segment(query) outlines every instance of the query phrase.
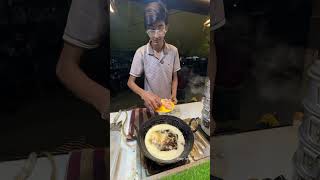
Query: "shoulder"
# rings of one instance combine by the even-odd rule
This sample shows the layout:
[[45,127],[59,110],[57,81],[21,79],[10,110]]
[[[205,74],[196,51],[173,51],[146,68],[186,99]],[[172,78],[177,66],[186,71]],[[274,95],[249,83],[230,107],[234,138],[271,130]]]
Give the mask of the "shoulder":
[[144,54],[145,51],[147,47],[147,45],[144,45],[140,47],[136,50],[136,53],[143,54]]
[[72,0],[71,6],[69,10],[68,17],[63,37],[64,40],[74,45],[89,49],[97,47],[101,42],[106,34],[107,12],[104,7],[108,7],[106,1],[100,0],[93,1],[87,0]]
[[178,51],[178,50],[174,45],[167,43],[166,44],[169,50],[174,52],[175,53],[179,52]]

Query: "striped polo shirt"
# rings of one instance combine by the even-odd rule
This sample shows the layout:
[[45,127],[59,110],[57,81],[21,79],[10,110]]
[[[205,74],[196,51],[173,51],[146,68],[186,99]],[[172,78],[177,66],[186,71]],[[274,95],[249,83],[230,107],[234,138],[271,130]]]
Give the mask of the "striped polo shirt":
[[145,45],[137,49],[133,59],[131,67],[130,74],[135,77],[141,77],[144,73],[144,89],[157,95],[161,98],[171,98],[172,81],[173,77],[173,73],[178,71],[181,69],[180,64],[179,54],[177,48],[171,44],[165,43],[164,47],[159,59],[154,55],[154,51],[151,46],[150,42]]

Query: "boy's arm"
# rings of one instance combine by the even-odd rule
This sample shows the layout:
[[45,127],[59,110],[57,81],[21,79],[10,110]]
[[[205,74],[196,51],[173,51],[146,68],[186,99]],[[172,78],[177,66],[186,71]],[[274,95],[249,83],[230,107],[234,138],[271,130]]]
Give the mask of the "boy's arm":
[[57,75],[64,85],[73,92],[79,97],[83,100],[92,105],[102,114],[108,109],[109,103],[109,90],[108,90],[92,80],[81,70],[80,65],[80,60],[84,50],[82,48],[65,43],[59,60],[57,66],[56,71]]
[[143,94],[146,92],[141,88],[135,83],[136,77],[131,75],[130,76],[127,84],[130,89],[135,93],[141,97],[143,97]]
[[178,77],[177,72],[174,72],[173,74],[172,89],[172,93],[171,91],[172,95],[172,100],[176,105],[177,103],[178,102],[176,97],[177,95],[178,80]]
[[73,0],[68,14],[68,18],[63,36],[63,40],[65,41],[59,60],[56,67],[56,73],[61,82],[71,91],[83,100],[92,105],[102,114],[102,118],[106,119],[110,116],[107,115],[110,99],[109,95],[110,91],[94,81],[87,76],[80,67],[80,60],[85,50],[98,47],[104,36],[107,30],[107,25],[108,13],[103,9],[108,6],[107,2],[102,0],[93,1],[87,0]]
[[161,104],[161,102],[160,98],[156,95],[150,92],[148,92],[139,87],[135,82],[136,78],[135,76],[130,75],[129,79],[127,84],[130,89],[137,94],[143,99],[145,103],[148,107],[153,109],[154,110],[158,108]]

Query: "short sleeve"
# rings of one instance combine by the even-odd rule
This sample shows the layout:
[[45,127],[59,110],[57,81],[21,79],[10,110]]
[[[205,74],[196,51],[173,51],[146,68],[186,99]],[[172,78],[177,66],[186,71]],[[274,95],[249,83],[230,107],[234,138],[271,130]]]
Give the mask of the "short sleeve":
[[175,52],[174,65],[174,72],[176,72],[180,70],[181,68],[180,63],[180,59],[179,54],[177,48],[175,48]]
[[142,48],[139,48],[136,52],[133,59],[130,72],[130,75],[137,77],[141,77],[141,76],[144,71],[143,58],[144,58],[143,56],[143,52]]
[[213,0],[213,6],[211,6],[211,14],[210,12],[211,18],[211,22],[212,20],[211,27],[211,31],[213,31],[221,27],[225,24],[226,20],[225,18],[224,5],[223,0]]
[[67,22],[64,33],[63,38],[65,41],[74,45],[88,49],[90,49],[98,47],[101,41],[103,36],[107,33],[107,25],[108,12],[105,10],[107,6],[107,1],[103,0],[93,0],[95,1],[87,0],[73,0],[69,12]]

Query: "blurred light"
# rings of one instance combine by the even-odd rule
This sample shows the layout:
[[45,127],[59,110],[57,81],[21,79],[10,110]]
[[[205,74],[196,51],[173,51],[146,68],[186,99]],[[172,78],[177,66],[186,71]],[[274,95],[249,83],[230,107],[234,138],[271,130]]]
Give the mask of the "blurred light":
[[113,13],[114,13],[114,10],[111,3],[110,6],[110,12]]
[[203,25],[206,27],[210,27],[210,19],[209,19],[205,21]]
[[112,13],[116,13],[117,11],[115,0],[110,0],[110,5],[109,9],[110,7],[110,12]]

